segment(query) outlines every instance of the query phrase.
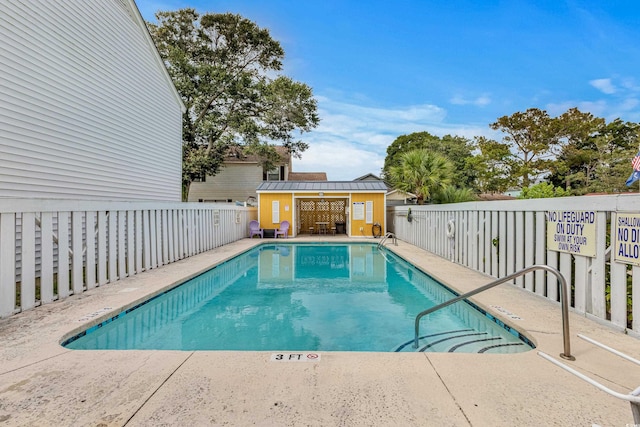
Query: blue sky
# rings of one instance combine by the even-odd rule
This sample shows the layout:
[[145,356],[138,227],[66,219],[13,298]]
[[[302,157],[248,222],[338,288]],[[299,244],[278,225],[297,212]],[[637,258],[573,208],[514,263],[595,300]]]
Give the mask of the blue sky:
[[237,13],[268,29],[285,50],[284,74],[311,86],[318,101],[321,125],[303,138],[311,146],[293,166],[294,171],[326,171],[329,180],[350,180],[368,173],[379,174],[385,158],[387,146],[400,135],[424,131],[440,136],[447,135],[500,137],[488,127],[497,118],[534,107],[547,110],[554,117],[574,106],[609,120],[640,121],[640,19],[640,4],[636,1],[562,1],[476,0],[462,1],[428,0],[370,1],[342,0],[231,0],[227,1],[175,0],[135,0],[144,18],[153,22],[155,11],[192,7],[200,12]]

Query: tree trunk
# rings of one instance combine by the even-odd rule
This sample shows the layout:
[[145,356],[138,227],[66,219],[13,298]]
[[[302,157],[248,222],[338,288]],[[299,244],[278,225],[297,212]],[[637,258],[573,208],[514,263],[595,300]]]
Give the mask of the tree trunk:
[[185,183],[183,181],[182,188],[182,202],[187,202],[188,200],[189,191],[191,182]]

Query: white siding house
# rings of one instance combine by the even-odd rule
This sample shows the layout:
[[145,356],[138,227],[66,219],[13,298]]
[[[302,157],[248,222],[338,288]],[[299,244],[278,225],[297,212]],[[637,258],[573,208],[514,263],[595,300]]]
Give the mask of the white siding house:
[[0,197],[22,198],[181,201],[181,127],[183,106],[133,0],[1,0],[0,5]]
[[263,180],[263,169],[256,163],[231,163],[227,162],[217,175],[213,176],[207,176],[205,182],[195,182],[191,184],[188,201],[221,202],[234,202],[238,201],[243,202],[247,201],[252,197],[257,198],[256,188]]
[[276,151],[280,154],[280,161],[273,170],[267,171],[261,166],[262,161],[258,156],[250,154],[246,155],[242,151],[230,150],[220,171],[214,176],[206,176],[203,181],[191,183],[188,197],[188,201],[201,202],[244,202],[257,201],[257,195],[256,188],[264,181],[286,181],[288,176],[291,172],[291,155],[284,146],[275,146]]

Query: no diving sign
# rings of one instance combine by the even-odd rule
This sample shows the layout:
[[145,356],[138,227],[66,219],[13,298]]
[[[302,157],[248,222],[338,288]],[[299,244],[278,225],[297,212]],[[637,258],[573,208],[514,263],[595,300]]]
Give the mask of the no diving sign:
[[614,261],[622,263],[636,265],[640,265],[640,215],[636,213],[630,213],[618,212],[612,222],[614,241],[613,247]]
[[322,356],[318,353],[275,353],[271,355],[270,360],[274,362],[319,362]]

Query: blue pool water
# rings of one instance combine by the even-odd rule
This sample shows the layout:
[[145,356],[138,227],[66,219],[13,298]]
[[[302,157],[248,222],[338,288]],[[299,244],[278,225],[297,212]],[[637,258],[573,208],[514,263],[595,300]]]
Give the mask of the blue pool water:
[[496,319],[462,301],[422,319],[420,347],[413,349],[414,319],[419,312],[454,297],[453,293],[430,277],[385,248],[378,249],[375,244],[303,244],[287,243],[261,245],[194,278],[175,288],[129,310],[66,341],[63,345],[73,349],[243,350],[268,351],[373,351],[384,352],[403,351],[512,353],[531,350],[531,344],[516,331],[502,327]]

